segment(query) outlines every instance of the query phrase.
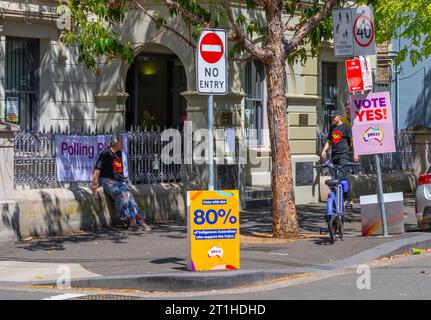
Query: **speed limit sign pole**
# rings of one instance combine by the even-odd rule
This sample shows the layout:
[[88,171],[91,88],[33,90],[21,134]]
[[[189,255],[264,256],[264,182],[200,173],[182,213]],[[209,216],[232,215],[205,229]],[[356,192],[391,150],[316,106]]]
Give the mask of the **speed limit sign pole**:
[[214,95],[227,95],[227,70],[226,66],[227,58],[227,36],[225,30],[217,29],[204,29],[200,36],[196,50],[196,68],[197,90],[198,94],[204,95],[208,95],[208,183],[208,190],[214,190],[214,168],[213,145],[214,103]]

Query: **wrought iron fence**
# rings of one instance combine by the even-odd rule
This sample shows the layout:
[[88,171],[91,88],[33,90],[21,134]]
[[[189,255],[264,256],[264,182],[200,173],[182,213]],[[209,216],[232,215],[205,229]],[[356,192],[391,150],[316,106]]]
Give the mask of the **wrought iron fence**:
[[[161,141],[162,133],[160,129],[139,130],[128,131],[128,164],[129,180],[134,184],[141,184],[189,181],[195,177],[194,165],[184,164],[183,142],[183,136],[181,132],[181,141]],[[99,132],[88,130],[79,132],[69,131],[27,132],[23,131],[16,133],[14,140],[14,182],[15,188],[54,188],[61,187],[57,177],[55,138],[56,134],[85,135],[113,134],[109,132]],[[176,150],[181,150],[180,158],[170,164],[163,160],[162,150],[169,143],[182,145],[175,145]],[[75,183],[66,183],[70,186],[88,185],[88,182],[77,182]]]
[[[404,171],[414,171],[414,143],[413,145],[414,138],[413,134],[408,132],[402,132],[395,136],[396,149],[395,153],[380,154],[381,168],[383,173],[394,173]],[[370,174],[376,173],[375,160],[373,155],[360,156],[360,168],[355,169],[355,173]],[[326,141],[327,133],[322,133],[317,135],[317,153],[319,155]]]

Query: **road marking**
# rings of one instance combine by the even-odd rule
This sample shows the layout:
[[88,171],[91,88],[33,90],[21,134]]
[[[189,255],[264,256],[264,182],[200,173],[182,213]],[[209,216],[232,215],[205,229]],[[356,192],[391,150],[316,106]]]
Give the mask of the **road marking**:
[[0,281],[9,282],[27,282],[57,280],[59,277],[58,268],[61,266],[66,266],[70,268],[70,274],[72,278],[88,278],[101,276],[87,270],[79,264],[70,264],[48,263],[17,261],[0,261]]
[[58,295],[47,298],[41,299],[44,300],[66,300],[80,297],[87,296],[89,295],[87,294],[74,294],[68,293],[66,294]]

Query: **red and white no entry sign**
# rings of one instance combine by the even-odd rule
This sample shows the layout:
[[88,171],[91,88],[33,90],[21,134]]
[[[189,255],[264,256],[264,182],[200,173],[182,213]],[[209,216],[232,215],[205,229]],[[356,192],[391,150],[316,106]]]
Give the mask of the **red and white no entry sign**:
[[215,33],[207,33],[201,40],[200,48],[200,52],[203,59],[208,63],[212,64],[216,63],[223,57],[224,49],[223,42],[221,38]]
[[220,95],[225,95],[228,91],[227,83],[228,79],[227,72],[227,55],[228,47],[226,31],[221,29],[204,29],[201,33],[196,49],[196,77],[197,91],[199,94]]

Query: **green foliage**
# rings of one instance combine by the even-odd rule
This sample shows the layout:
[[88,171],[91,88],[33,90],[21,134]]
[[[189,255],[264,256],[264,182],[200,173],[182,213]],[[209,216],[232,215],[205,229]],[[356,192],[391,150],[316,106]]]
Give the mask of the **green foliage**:
[[[79,49],[79,61],[83,63],[94,72],[98,72],[102,57],[107,60],[118,59],[129,62],[134,58],[131,43],[124,43],[120,41],[119,26],[126,18],[127,10],[126,1],[116,0],[69,0],[68,5],[72,15],[72,29],[63,35],[61,39],[66,45],[76,45]],[[430,0],[357,0],[356,5],[372,5],[375,11],[376,31],[376,41],[380,43],[400,36],[411,39],[413,46],[401,48],[396,60],[397,64],[409,57],[412,63],[416,64],[424,57],[431,56],[431,5]],[[288,63],[300,62],[304,64],[309,56],[316,56],[324,43],[332,39],[332,17],[330,13],[308,34],[288,57]],[[247,17],[236,9],[234,11],[236,22],[249,38],[253,39],[262,38],[264,44],[267,31],[265,13],[256,0],[246,0],[245,4],[248,11]],[[193,0],[173,0],[183,8],[212,26],[228,28],[227,14],[218,1],[208,1],[204,2]],[[289,26],[298,28],[312,18],[321,8],[320,1],[316,0],[305,2],[301,0],[285,0],[283,9],[285,18],[292,19]],[[179,16],[189,26],[193,39],[197,40],[203,26],[176,8],[169,7],[170,16]],[[234,42],[230,44],[229,54],[232,57],[246,54],[244,48],[238,43]],[[167,18],[155,13],[155,27],[160,28],[169,23]],[[335,6],[340,7],[348,5],[352,1],[338,0]]]
[[119,34],[114,31],[114,26],[123,21],[127,10],[124,5],[114,6],[114,1],[100,0],[69,0],[67,4],[72,18],[70,30],[62,35],[61,39],[66,45],[73,46],[78,46],[79,51],[78,62],[83,63],[94,73],[98,75],[101,58],[105,58],[108,62],[114,59],[120,59],[126,62],[130,62],[133,57],[133,51],[130,43],[122,43],[119,39]]
[[379,43],[400,37],[410,39],[412,46],[405,46],[401,48],[395,60],[398,64],[405,60],[409,57],[412,64],[415,65],[424,58],[430,57],[431,53],[431,0],[382,0],[375,2],[376,39]]
[[142,120],[140,126],[140,128],[143,132],[145,129],[156,128],[158,125],[155,117],[151,115],[148,111],[143,111],[142,116]]

